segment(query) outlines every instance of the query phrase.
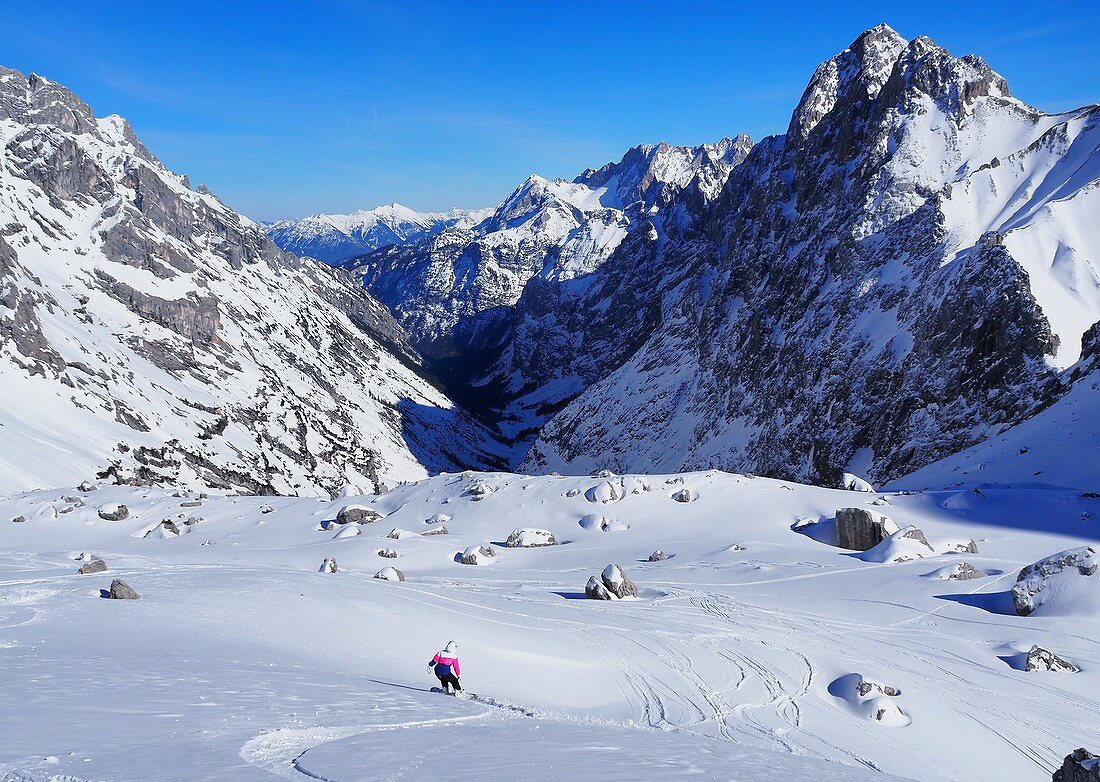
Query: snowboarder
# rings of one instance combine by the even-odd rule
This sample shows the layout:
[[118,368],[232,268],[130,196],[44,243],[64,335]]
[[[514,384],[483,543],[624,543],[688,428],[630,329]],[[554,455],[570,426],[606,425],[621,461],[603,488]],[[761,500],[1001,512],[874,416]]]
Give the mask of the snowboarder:
[[461,674],[460,665],[457,655],[457,644],[453,640],[448,642],[445,648],[437,653],[428,664],[428,671],[434,673],[440,681],[444,691],[448,694],[456,694],[462,690],[459,678]]

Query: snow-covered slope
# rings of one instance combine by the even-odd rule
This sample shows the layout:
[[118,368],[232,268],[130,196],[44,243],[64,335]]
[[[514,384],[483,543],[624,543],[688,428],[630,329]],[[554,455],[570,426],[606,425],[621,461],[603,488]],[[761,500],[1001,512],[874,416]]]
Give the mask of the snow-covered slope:
[[507,331],[512,309],[532,279],[559,285],[588,275],[598,269],[635,227],[644,223],[645,217],[695,182],[700,193],[712,195],[753,146],[746,135],[696,147],[676,147],[665,144],[643,146],[630,150],[620,162],[585,172],[571,182],[531,175],[483,222],[468,227],[455,226],[422,241],[395,246],[351,260],[345,265],[359,276],[367,288],[393,312],[418,347],[437,354],[466,353],[497,347]]
[[480,463],[487,436],[425,378],[419,358],[387,311],[343,273],[281,253],[256,225],[231,211],[204,189],[193,190],[149,153],[120,116],[98,119],[74,94],[42,78],[0,68],[0,443],[0,492],[81,480],[105,472],[123,481],[145,483],[180,482],[262,492],[322,493],[351,481],[368,486],[419,478],[430,471]]
[[531,300],[517,304],[515,335],[500,366],[509,386],[534,401],[581,395],[546,425],[524,463],[525,470],[728,468],[834,484],[846,470],[886,481],[981,441],[1054,400],[1067,386],[1057,375],[1080,356],[1083,333],[1100,317],[1100,250],[1092,227],[1100,218],[1100,113],[1095,106],[1049,116],[1012,97],[1005,81],[977,56],[955,57],[925,37],[909,41],[882,24],[817,69],[784,135],[763,140],[732,173],[719,196],[703,203],[681,195],[652,217],[650,230],[633,232],[569,300],[546,302],[546,289],[530,288]]
[[464,227],[473,226],[493,213],[493,209],[473,210],[454,209],[448,212],[418,212],[395,203],[345,215],[335,214],[318,214],[299,219],[276,221],[265,225],[264,230],[281,249],[299,256],[314,258],[334,265],[376,249],[420,240],[452,226]]
[[[1022,567],[1050,555],[1096,542],[1095,503],[1071,490],[998,488],[902,495],[847,492],[715,472],[676,475],[569,477],[475,474],[438,476],[382,495],[330,502],[295,498],[211,497],[114,486],[24,493],[0,501],[0,655],[5,695],[0,704],[0,778],[28,782],[99,780],[289,779],[606,780],[879,780],[1044,782],[1074,747],[1100,747],[1100,617],[1096,613],[1015,615],[1009,591]],[[868,563],[829,543],[837,508],[862,507],[920,529],[936,548],[973,539],[978,553],[933,554],[908,562]],[[452,638],[458,642],[463,684],[477,699],[451,699],[429,691],[428,658]],[[582,600],[585,582],[617,563],[638,589],[636,600]],[[1037,643],[1081,669],[1078,673],[1025,672],[1020,660]],[[562,545],[525,549],[502,545],[516,527],[548,529]],[[333,525],[342,505],[357,501],[385,516],[366,524]],[[492,565],[458,565],[456,554],[483,543],[493,550]],[[142,595],[136,602],[100,598],[117,577]],[[1073,574],[1077,597],[1097,596],[1100,577]],[[79,576],[83,552],[106,559],[104,572]],[[130,517],[108,523],[97,510],[121,501]],[[404,572],[403,584],[372,578],[390,565]],[[984,573],[967,581],[949,578],[964,563]],[[336,558],[337,573],[318,572],[324,558]]]

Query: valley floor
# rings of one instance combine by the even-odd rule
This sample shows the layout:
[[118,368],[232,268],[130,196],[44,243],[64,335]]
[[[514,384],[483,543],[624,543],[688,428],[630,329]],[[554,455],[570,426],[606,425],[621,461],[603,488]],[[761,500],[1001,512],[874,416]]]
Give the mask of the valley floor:
[[[167,490],[118,487],[29,492],[0,501],[0,780],[320,779],[341,782],[360,780],[608,779],[1047,780],[1064,755],[1079,746],[1100,748],[1100,618],[1087,601],[1076,615],[1016,617],[1007,593],[1020,567],[1050,554],[1100,539],[1100,501],[1067,489],[996,489],[898,494],[844,492],[716,472],[678,476],[534,477],[505,474],[443,475],[375,496],[334,500],[177,496]],[[917,524],[931,540],[975,539],[979,554],[944,554],[902,563],[869,563],[827,542],[837,508],[872,505],[901,524]],[[451,638],[459,643],[467,700],[435,694],[427,660]],[[582,600],[586,581],[610,563],[618,563],[640,589],[637,600]],[[1025,673],[1018,656],[1037,643],[1078,664],[1080,673]],[[508,533],[523,526],[549,529],[562,545],[530,549],[505,548]],[[333,525],[340,507],[356,501],[385,515],[371,524]],[[945,580],[937,570],[965,560],[991,575],[971,581]],[[488,566],[461,565],[455,555],[483,542],[496,552]],[[901,690],[895,697],[859,698],[856,676]],[[142,595],[139,601],[102,599],[113,578],[122,578]],[[77,575],[84,551],[106,559],[107,572]],[[102,520],[96,510],[121,501],[131,513],[120,523]],[[387,565],[404,571],[404,584],[372,578]],[[425,536],[439,513],[450,534]],[[183,534],[163,536],[162,519],[174,520]],[[337,558],[338,573],[318,572],[325,557]],[[670,555],[664,562],[645,561],[656,548]],[[792,531],[801,518],[821,523]],[[686,487],[693,501],[672,499]]]

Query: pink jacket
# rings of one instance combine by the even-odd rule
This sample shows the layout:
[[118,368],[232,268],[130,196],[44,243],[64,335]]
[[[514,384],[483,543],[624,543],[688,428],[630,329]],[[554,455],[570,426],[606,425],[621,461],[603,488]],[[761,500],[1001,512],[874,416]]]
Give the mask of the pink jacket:
[[447,656],[444,652],[440,651],[434,656],[432,662],[437,665],[446,665],[450,667],[456,677],[461,676],[460,664],[458,658]]

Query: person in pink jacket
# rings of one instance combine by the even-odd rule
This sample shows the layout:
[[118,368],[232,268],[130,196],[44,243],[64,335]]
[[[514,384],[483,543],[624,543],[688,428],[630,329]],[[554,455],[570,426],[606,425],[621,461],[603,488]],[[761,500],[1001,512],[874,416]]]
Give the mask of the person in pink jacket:
[[457,655],[457,644],[453,640],[448,642],[444,649],[436,653],[428,665],[429,672],[434,672],[440,681],[444,691],[449,694],[455,694],[462,691],[459,678],[461,674],[460,664]]

